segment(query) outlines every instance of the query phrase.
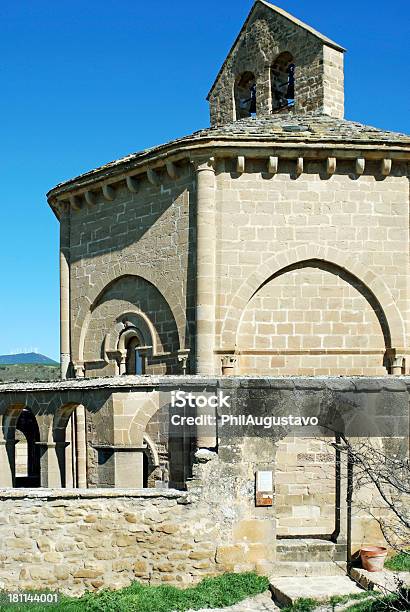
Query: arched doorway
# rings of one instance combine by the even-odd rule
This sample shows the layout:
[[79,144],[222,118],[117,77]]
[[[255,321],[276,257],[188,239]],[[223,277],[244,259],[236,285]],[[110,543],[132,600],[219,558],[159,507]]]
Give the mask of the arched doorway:
[[53,421],[52,436],[55,446],[55,452],[53,460],[49,456],[49,462],[54,462],[54,466],[49,465],[49,479],[51,473],[58,486],[65,488],[87,488],[87,445],[86,422],[86,413],[84,405],[68,404],[60,407],[56,412]]
[[15,439],[16,443],[15,456],[15,487],[40,487],[40,446],[39,448],[40,434],[38,424],[31,410],[27,408],[23,408],[16,422]]

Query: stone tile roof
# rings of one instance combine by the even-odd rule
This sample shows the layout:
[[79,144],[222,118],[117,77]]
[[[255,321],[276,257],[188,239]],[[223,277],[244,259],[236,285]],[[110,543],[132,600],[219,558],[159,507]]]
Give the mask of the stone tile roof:
[[290,145],[332,143],[336,146],[342,146],[346,144],[395,146],[410,148],[410,135],[383,130],[356,122],[334,118],[325,114],[313,113],[298,115],[291,112],[286,112],[259,118],[248,118],[236,121],[226,125],[216,126],[200,130],[186,136],[152,148],[146,149],[111,162],[72,179],[59,184],[49,192],[49,196],[60,190],[75,185],[91,183],[96,177],[103,178],[118,171],[125,171],[133,167],[136,163],[145,161],[158,154],[166,154],[168,150],[186,146],[228,141],[233,141],[243,144],[247,141]]
[[356,122],[334,118],[325,114],[311,113],[300,115],[289,113],[281,113],[261,118],[248,118],[236,121],[229,124],[201,130],[186,138],[237,138],[272,140],[279,142],[291,142],[295,141],[310,142],[326,141],[370,144],[374,142],[381,142],[410,145],[410,136],[405,134],[382,130]]

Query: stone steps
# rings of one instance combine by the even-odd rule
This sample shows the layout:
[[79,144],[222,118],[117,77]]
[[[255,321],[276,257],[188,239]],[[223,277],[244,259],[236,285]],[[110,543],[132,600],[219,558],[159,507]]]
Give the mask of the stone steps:
[[319,602],[328,601],[332,596],[339,595],[346,595],[355,594],[363,592],[356,584],[355,582],[346,576],[299,577],[297,581],[292,577],[273,577],[270,581],[270,588],[275,600],[279,605],[286,606],[294,604],[301,597],[314,599]]
[[344,562],[332,562],[315,561],[311,562],[277,562],[272,564],[271,575],[277,577],[293,577],[298,576],[305,577],[328,576],[345,576],[347,571],[347,564]]
[[316,538],[297,538],[293,539],[278,539],[276,551],[277,552],[276,561],[270,564],[270,570],[269,575],[277,577],[287,577],[298,576],[305,577],[328,576],[335,576],[346,575],[346,546],[334,543],[328,540]]
[[277,561],[284,562],[306,562],[308,563],[316,561],[321,562],[331,562],[335,560],[336,545],[332,541],[317,539],[307,539],[285,539],[277,541]]

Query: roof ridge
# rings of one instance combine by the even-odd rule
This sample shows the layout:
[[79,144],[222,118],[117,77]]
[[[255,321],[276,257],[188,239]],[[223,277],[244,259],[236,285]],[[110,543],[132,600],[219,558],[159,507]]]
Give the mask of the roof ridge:
[[343,47],[308,24],[307,24],[290,13],[266,0],[256,0],[255,4],[259,2],[270,8],[274,10],[284,17],[297,25],[302,27],[306,29],[311,33],[328,44],[336,48],[341,51],[345,52],[346,48]]

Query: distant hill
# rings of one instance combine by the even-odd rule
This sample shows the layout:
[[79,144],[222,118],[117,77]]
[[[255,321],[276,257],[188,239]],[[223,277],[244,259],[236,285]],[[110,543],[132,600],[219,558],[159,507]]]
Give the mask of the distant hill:
[[19,365],[36,364],[54,366],[60,365],[55,361],[41,354],[35,353],[20,353],[22,354],[4,355],[0,355],[0,365]]
[[0,383],[19,382],[35,382],[54,381],[60,379],[60,365],[39,364],[33,363],[31,364],[22,364],[0,365]]

